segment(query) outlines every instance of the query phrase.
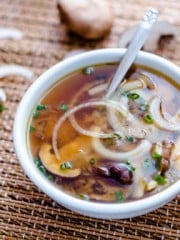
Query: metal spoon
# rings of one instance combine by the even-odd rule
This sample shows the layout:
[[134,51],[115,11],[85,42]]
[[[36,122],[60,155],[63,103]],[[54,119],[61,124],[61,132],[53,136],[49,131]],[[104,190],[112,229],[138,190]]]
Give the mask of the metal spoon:
[[110,98],[120,83],[123,79],[128,70],[132,64],[138,53],[140,49],[141,49],[149,35],[151,29],[153,25],[156,21],[159,13],[157,10],[150,8],[146,13],[143,18],[138,27],[133,39],[132,40],[124,56],[121,61],[119,66],[107,91],[105,98]]

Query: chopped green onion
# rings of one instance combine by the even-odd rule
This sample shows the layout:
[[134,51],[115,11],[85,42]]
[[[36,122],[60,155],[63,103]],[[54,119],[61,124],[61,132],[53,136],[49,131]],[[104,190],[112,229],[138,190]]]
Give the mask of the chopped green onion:
[[129,161],[128,161],[124,163],[128,166],[128,167],[131,172],[134,172],[136,169],[134,166],[133,167]]
[[152,124],[153,122],[153,121],[152,117],[148,114],[147,114],[145,115],[144,116],[144,121],[148,124]]
[[148,111],[149,107],[149,105],[147,104],[141,103],[139,107],[139,111],[140,110],[144,112]]
[[128,92],[127,97],[133,100],[135,100],[139,98],[140,97],[139,94],[135,93],[129,93]]
[[162,159],[162,155],[158,153],[152,153],[152,157],[157,160],[161,160]]
[[43,104],[38,104],[36,108],[37,111],[41,111],[46,109],[46,106]]
[[69,162],[65,162],[60,165],[60,169],[63,170],[72,169],[72,164]]
[[34,162],[37,167],[39,167],[41,164],[40,158],[38,157],[34,157]]
[[121,139],[122,138],[120,134],[116,133],[115,132],[112,136],[112,138],[119,139]]
[[39,115],[39,110],[38,112],[37,110],[33,112],[33,118],[36,119],[37,119]]
[[132,136],[128,136],[126,137],[127,141],[132,142],[134,142],[134,137]]
[[52,181],[53,179],[53,175],[49,174],[47,177],[49,181]]
[[145,169],[149,168],[153,166],[153,161],[150,159],[149,158],[145,159],[146,160],[142,163],[142,167]]
[[31,125],[29,131],[31,133],[35,131],[35,127]]
[[46,170],[44,166],[42,164],[39,158],[37,157],[35,157],[34,160],[34,162],[38,169],[45,175],[46,174]]
[[63,105],[62,103],[59,107],[60,110],[64,112],[68,110],[68,105],[63,103]]
[[115,194],[117,202],[123,202],[124,200],[123,193],[119,191],[116,191]]
[[76,194],[76,196],[80,199],[84,200],[88,200],[88,196],[84,194]]
[[87,75],[91,75],[94,71],[94,68],[92,67],[87,67],[82,70],[83,74]]
[[46,174],[46,170],[44,166],[42,165],[41,165],[37,168],[45,175]]
[[5,109],[5,108],[1,103],[0,105],[0,113],[4,111]]
[[91,157],[93,158],[90,158],[89,163],[92,165],[96,164],[95,163],[95,158]]
[[155,179],[155,180],[159,185],[163,185],[167,183],[167,182],[166,178],[161,175],[157,174],[154,179]]

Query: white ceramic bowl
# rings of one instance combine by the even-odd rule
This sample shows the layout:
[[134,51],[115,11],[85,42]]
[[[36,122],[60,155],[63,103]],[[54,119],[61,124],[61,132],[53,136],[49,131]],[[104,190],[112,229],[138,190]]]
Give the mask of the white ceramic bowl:
[[[25,172],[34,183],[44,192],[57,202],[65,207],[81,214],[93,217],[107,219],[120,219],[138,216],[149,212],[156,209],[176,197],[176,196],[180,191],[180,180],[175,183],[171,186],[159,193],[144,199],[126,203],[112,203],[110,204],[90,202],[75,198],[65,193],[57,188],[42,175],[35,165],[31,154],[27,136],[28,136],[28,125],[34,107],[40,100],[46,91],[52,87],[57,80],[77,69],[96,64],[111,62],[119,62],[125,51],[125,49],[102,49],[81,54],[67,59],[59,63],[51,68],[38,78],[25,94],[18,108],[15,119],[13,135],[16,152],[20,162]],[[173,78],[176,82],[180,83],[180,68],[160,57],[144,52],[140,52],[135,61],[135,63],[147,66],[160,71]]]

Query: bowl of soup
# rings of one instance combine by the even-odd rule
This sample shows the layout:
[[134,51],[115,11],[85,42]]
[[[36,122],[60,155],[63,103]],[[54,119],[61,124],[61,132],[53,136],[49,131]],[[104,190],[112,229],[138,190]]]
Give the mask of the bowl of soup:
[[78,213],[88,216],[106,219],[116,219],[134,217],[144,214],[156,209],[176,197],[180,190],[180,114],[179,110],[180,102],[180,71],[179,67],[160,57],[146,52],[140,52],[125,77],[116,90],[110,97],[106,97],[107,90],[126,49],[103,49],[87,52],[64,60],[51,68],[36,80],[28,90],[21,101],[16,114],[13,133],[15,149],[20,163],[28,177],[45,193],[61,205]]

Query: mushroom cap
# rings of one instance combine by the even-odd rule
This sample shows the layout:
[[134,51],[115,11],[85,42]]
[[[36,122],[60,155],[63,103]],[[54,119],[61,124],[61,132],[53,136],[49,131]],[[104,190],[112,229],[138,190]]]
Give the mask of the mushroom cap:
[[41,148],[39,154],[41,161],[45,168],[50,172],[61,177],[68,177],[70,178],[79,176],[81,172],[79,168],[73,169],[67,169],[63,170],[60,168],[61,162],[57,160],[57,159],[53,153],[51,153],[52,148],[50,144],[46,144],[46,143],[41,146]]
[[64,17],[64,19],[68,26],[70,30],[74,32],[82,37],[89,39],[94,39],[101,38],[107,34],[109,32],[112,25],[113,15],[110,7],[108,2],[104,0],[98,0],[100,1],[92,0],[88,0],[84,1],[84,0],[75,1],[63,0],[59,0],[59,6],[62,13]]

